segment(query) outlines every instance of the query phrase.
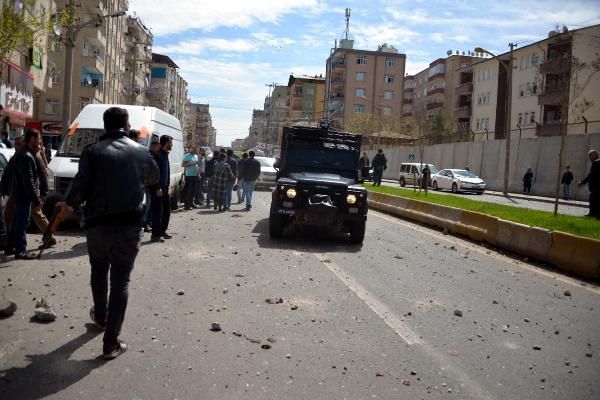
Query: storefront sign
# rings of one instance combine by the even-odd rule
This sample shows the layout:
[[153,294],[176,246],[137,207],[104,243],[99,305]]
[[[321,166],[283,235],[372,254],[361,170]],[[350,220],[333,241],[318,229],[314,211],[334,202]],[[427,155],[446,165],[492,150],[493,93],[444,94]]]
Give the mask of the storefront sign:
[[42,52],[40,48],[34,47],[32,50],[32,63],[33,67],[34,67],[41,70],[42,68]]
[[42,122],[42,127],[41,132],[44,134],[51,134],[58,135],[62,134],[62,125],[61,123],[51,122]]
[[33,99],[31,95],[18,91],[16,88],[10,87],[3,83],[0,86],[0,104],[2,104],[4,108],[2,112],[12,118],[21,120],[24,119],[31,119],[33,116],[33,106],[32,108]]

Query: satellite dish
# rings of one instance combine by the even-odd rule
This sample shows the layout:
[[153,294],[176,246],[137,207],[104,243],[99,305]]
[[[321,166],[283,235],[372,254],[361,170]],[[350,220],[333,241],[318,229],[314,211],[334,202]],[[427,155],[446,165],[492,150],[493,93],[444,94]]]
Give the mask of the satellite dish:
[[452,50],[448,50],[446,54],[447,54],[447,56],[453,55],[451,54],[453,53]]

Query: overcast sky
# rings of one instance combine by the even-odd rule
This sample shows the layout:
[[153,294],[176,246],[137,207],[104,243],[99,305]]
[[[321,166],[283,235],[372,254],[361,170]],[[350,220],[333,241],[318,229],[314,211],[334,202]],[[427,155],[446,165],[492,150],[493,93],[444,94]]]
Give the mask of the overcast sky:
[[498,53],[506,51],[510,41],[526,44],[542,39],[557,23],[573,29],[600,23],[600,0],[505,0],[501,1],[445,0],[348,0],[344,1],[290,0],[130,0],[130,12],[135,11],[154,34],[154,52],[168,55],[179,65],[181,74],[188,83],[189,96],[193,102],[208,103],[218,132],[217,144],[228,146],[233,139],[247,137],[253,108],[261,108],[269,89],[265,85],[272,82],[287,85],[290,73],[312,75],[325,73],[325,61],[335,40],[342,37],[345,27],[344,9],[351,8],[350,34],[357,49],[374,50],[384,42],[392,45],[407,56],[406,72],[412,74],[424,69],[433,60],[445,56],[448,49],[467,51],[479,46]]

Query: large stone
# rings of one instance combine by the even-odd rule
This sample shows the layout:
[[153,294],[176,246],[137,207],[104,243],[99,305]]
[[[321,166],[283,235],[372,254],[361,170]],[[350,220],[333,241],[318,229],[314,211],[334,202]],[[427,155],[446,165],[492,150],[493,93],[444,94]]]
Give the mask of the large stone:
[[57,315],[54,311],[49,303],[45,299],[41,299],[36,305],[34,312],[34,318],[41,322],[51,322],[56,321]]
[[0,318],[4,318],[12,316],[16,311],[17,307],[16,303],[12,302],[12,301],[2,298],[0,298]]

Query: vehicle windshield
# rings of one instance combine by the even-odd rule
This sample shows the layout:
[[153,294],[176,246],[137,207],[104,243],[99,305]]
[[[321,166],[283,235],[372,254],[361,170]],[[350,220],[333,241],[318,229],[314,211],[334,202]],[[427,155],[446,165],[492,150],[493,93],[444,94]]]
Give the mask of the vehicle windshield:
[[458,177],[472,178],[476,178],[477,176],[469,171],[463,170],[456,170],[452,172],[454,173],[454,175]]
[[[433,165],[429,164],[428,166],[429,166],[430,173],[431,175],[436,174],[440,171]],[[425,167],[424,165],[423,169]]]
[[83,129],[78,129],[71,135],[66,135],[63,139],[57,152],[57,156],[66,156],[79,157],[86,146],[97,143],[100,137],[104,134],[104,129],[81,128]]
[[262,158],[256,157],[256,160],[260,161],[261,167],[270,167],[272,168],[275,161],[275,159],[273,158]]
[[[97,143],[99,139],[105,132],[103,129],[87,128],[82,128],[75,131],[73,135],[66,135],[63,139],[57,152],[57,156],[79,157],[86,146]],[[146,136],[147,137],[139,137],[137,142],[147,147],[149,143],[150,137]]]
[[312,144],[295,144],[288,147],[286,165],[288,171],[295,172],[311,171],[320,172],[337,173],[341,175],[351,177],[358,167],[358,162],[357,152],[337,147],[329,146],[326,143],[323,147]]

